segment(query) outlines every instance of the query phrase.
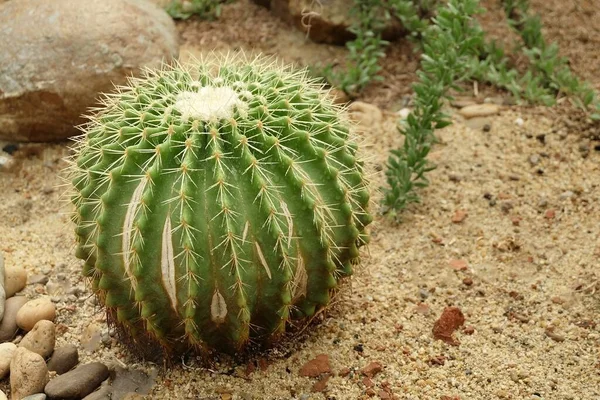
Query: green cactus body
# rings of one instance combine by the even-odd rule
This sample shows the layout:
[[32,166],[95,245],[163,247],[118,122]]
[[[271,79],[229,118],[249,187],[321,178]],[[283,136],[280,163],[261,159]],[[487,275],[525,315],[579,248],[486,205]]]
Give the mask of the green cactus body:
[[270,64],[259,58],[226,57],[149,71],[107,96],[86,125],[75,151],[70,179],[76,191],[72,198],[78,241],[77,256],[85,261],[84,272],[107,309],[112,320],[126,329],[135,341],[150,340],[170,349],[188,346],[223,350],[240,349],[250,340],[265,341],[285,331],[287,320],[312,316],[319,308],[327,305],[341,278],[351,275],[353,265],[359,262],[359,248],[369,240],[365,228],[373,220],[367,210],[369,192],[343,110],[334,104],[323,89],[300,72]]

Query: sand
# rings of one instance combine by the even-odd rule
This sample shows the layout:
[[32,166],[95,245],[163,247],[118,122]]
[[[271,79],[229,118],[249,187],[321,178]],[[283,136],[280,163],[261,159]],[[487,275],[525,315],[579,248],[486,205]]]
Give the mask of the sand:
[[[455,124],[439,132],[440,143],[434,147],[430,158],[438,167],[430,174],[431,186],[421,191],[422,203],[412,205],[396,220],[380,215],[376,204],[371,243],[365,255],[364,268],[338,296],[334,305],[298,336],[269,351],[237,359],[221,356],[206,361],[187,356],[182,363],[166,367],[138,360],[106,326],[103,312],[89,293],[79,273],[82,264],[73,256],[74,238],[68,215],[69,207],[60,203],[60,170],[66,166],[67,143],[25,146],[15,154],[18,166],[0,174],[0,248],[7,264],[22,264],[30,275],[46,274],[52,284],[27,286],[27,295],[50,294],[57,303],[58,344],[77,343],[83,362],[94,361],[158,372],[149,399],[351,399],[372,398],[427,399],[600,399],[600,268],[600,157],[598,128],[567,107],[548,109],[539,107],[503,106],[499,115],[476,121],[465,121],[450,108]],[[289,30],[265,11],[244,1],[224,7],[222,23],[248,14],[235,30],[216,23],[187,22],[180,25],[184,57],[211,48],[248,47],[246,35],[256,26],[257,50],[281,50],[284,60],[299,61],[290,48],[307,55],[305,61],[343,56],[343,49],[306,43],[302,35]],[[378,84],[361,99],[381,106],[384,116],[362,132],[364,153],[372,163],[374,196],[384,183],[384,167],[388,150],[402,143],[394,125],[402,94],[411,92],[393,85]],[[453,335],[460,344],[451,345],[432,337],[434,323],[448,305],[461,309],[466,323]],[[315,387],[320,378],[301,377],[299,368],[322,353],[328,355],[333,373],[328,380]],[[592,62],[565,44],[568,53],[578,54],[574,68],[585,76]],[[416,55],[404,55],[407,81],[414,74]],[[369,378],[360,371],[372,362],[380,362],[382,371]],[[463,95],[481,102],[488,92],[475,97],[471,91]],[[272,47],[275,32],[284,45]],[[551,36],[558,38],[556,24],[550,24]],[[0,389],[9,390],[5,379]],[[390,54],[401,54],[397,47]]]

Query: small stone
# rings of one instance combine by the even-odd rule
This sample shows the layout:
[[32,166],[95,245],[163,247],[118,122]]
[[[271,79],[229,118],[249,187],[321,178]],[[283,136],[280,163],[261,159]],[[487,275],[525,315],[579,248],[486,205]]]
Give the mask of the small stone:
[[459,110],[459,114],[466,118],[482,117],[487,116],[498,114],[500,109],[497,105],[491,104],[476,104],[470,105],[464,107]]
[[449,264],[454,270],[459,271],[464,271],[468,269],[468,264],[466,260],[462,259],[454,259],[449,261]]
[[18,326],[26,331],[30,331],[38,321],[45,320],[54,321],[56,314],[56,307],[48,297],[41,297],[36,299],[28,301],[27,303],[23,305],[17,313],[16,320]]
[[25,296],[14,296],[6,300],[4,316],[0,324],[0,342],[8,341],[12,339],[15,335],[18,329],[16,318],[18,312],[24,304],[26,304],[28,300]]
[[8,398],[4,392],[5,391],[0,390],[0,400],[8,400]]
[[40,284],[45,285],[49,280],[48,276],[43,274],[37,274],[29,276],[28,280],[28,284],[31,285],[36,284]]
[[523,126],[524,124],[524,120],[520,117],[519,117],[514,121],[517,126]]
[[4,378],[8,374],[10,370],[10,364],[16,350],[17,346],[13,343],[8,342],[0,344],[0,379]]
[[2,252],[0,252],[0,321],[2,320],[4,313],[6,299],[5,282],[5,274],[4,261]]
[[15,353],[11,362],[10,369],[10,382],[12,397],[13,400],[21,400],[27,396],[39,393],[44,391],[44,387],[49,379],[49,373],[43,358],[39,355],[25,348],[21,347],[16,349]]
[[361,370],[361,373],[365,376],[369,378],[373,378],[376,375],[383,370],[383,366],[380,362],[376,361],[370,363]]
[[331,369],[329,361],[329,356],[325,354],[320,354],[314,359],[309,361],[303,365],[299,372],[299,376],[310,377],[317,377],[322,374],[327,373],[331,373]]
[[540,160],[539,154],[538,156],[537,154],[532,154],[528,159],[529,162],[531,166],[535,166],[539,164]]
[[4,277],[5,286],[6,298],[10,298],[20,291],[26,286],[27,280],[27,274],[25,270],[22,266],[13,266],[5,268],[5,279]]
[[563,200],[569,199],[573,197],[575,195],[574,192],[570,191],[565,191],[560,195],[560,199]]
[[44,388],[44,392],[51,398],[82,398],[93,392],[109,375],[109,370],[105,365],[99,362],[92,363],[80,366],[73,370],[58,376],[50,381]]
[[39,394],[30,395],[26,397],[25,397],[21,400],[46,400],[47,396],[43,393],[37,393]]
[[315,393],[322,392],[326,389],[327,385],[328,382],[331,376],[332,375],[328,374],[318,381],[312,386],[311,391]]
[[554,219],[556,215],[556,211],[553,209],[549,209],[545,211],[544,217],[547,219]]
[[56,371],[59,375],[67,372],[77,365],[79,361],[79,356],[78,351],[76,346],[72,344],[66,344],[66,345],[56,348],[53,353],[47,364],[49,371]]
[[463,284],[467,286],[469,286],[473,285],[473,281],[472,278],[468,277],[465,277],[463,280]]
[[545,334],[553,340],[557,342],[561,342],[565,341],[565,337],[555,332],[554,329],[549,327],[545,329]]
[[40,355],[45,358],[49,357],[53,353],[55,345],[55,326],[53,322],[46,320],[40,320],[35,325],[31,331],[25,335],[25,336],[19,344],[19,347],[24,347]]
[[91,352],[97,351],[100,347],[102,336],[102,329],[100,325],[96,323],[92,323],[86,327],[82,335],[80,343],[84,350]]
[[415,312],[416,312],[423,315],[428,315],[430,312],[430,306],[425,303],[419,303],[415,308]]
[[514,205],[512,201],[504,201],[500,204],[500,208],[503,213],[507,214],[511,211],[510,210],[514,208]]
[[475,332],[475,328],[472,326],[468,326],[463,329],[463,333],[467,335],[471,335]]
[[403,108],[397,112],[397,115],[403,120],[407,119],[408,116],[411,112],[412,111],[408,108]]
[[455,346],[460,344],[452,335],[454,331],[464,324],[465,320],[463,313],[458,307],[446,307],[438,320],[434,323],[433,332],[433,337]]
[[466,211],[462,210],[456,210],[455,213],[452,218],[452,222],[455,223],[461,223],[467,216],[468,215]]

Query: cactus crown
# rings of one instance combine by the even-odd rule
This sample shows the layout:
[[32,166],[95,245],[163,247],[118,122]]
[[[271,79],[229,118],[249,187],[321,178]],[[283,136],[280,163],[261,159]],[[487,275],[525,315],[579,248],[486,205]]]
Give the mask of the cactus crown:
[[363,173],[363,163],[357,159],[357,146],[349,137],[349,127],[342,108],[334,104],[325,91],[302,72],[268,62],[263,58],[249,59],[227,56],[145,71],[144,75],[105,97],[86,125],[75,149],[70,178],[75,190],[72,199],[78,244],[76,255],[85,261],[84,272],[113,320],[136,341],[151,340],[171,349],[180,345],[225,350],[240,349],[251,339],[269,339],[284,331],[288,320],[313,315],[318,308],[327,305],[341,278],[351,275],[353,264],[359,263],[359,249],[368,239],[365,229],[372,219],[367,210],[369,191]]

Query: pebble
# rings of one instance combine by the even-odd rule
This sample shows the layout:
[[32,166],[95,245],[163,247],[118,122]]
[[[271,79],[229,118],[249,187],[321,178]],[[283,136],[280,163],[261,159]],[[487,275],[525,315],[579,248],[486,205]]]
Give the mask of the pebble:
[[67,345],[56,348],[53,353],[47,364],[49,371],[56,371],[59,375],[67,372],[77,365],[79,361],[79,356],[78,351],[76,346],[72,344],[67,344]]
[[55,326],[53,322],[46,320],[40,320],[35,325],[31,331],[25,335],[25,336],[19,344],[19,347],[24,347],[40,355],[45,358],[49,357],[54,352],[56,334],[55,331]]
[[466,118],[482,117],[494,115],[499,113],[500,107],[494,104],[475,104],[473,105],[469,105],[464,107],[459,110],[459,114]]
[[312,377],[317,377],[324,373],[331,373],[331,369],[329,360],[329,356],[325,354],[320,354],[314,359],[309,361],[302,366],[299,372],[299,376]]
[[407,119],[408,116],[411,112],[412,111],[408,108],[403,108],[397,112],[398,116],[403,120]]
[[5,269],[5,280],[4,278],[5,286],[6,298],[10,298],[20,291],[26,286],[27,280],[27,274],[25,270],[22,266],[12,266]]
[[5,276],[4,261],[2,252],[0,252],[0,321],[2,320],[4,313],[6,299],[5,284]]
[[8,400],[7,396],[6,395],[1,389],[0,391],[0,400]]
[[516,121],[514,121],[517,126],[522,126],[524,125],[524,121],[523,118],[519,117],[514,120]]
[[8,342],[0,344],[0,379],[4,378],[8,374],[10,370],[10,364],[16,350],[17,346],[12,343]]
[[40,284],[45,285],[49,280],[48,276],[47,276],[43,274],[37,274],[29,276],[28,280],[28,284],[30,285],[35,284]]
[[44,392],[51,398],[82,398],[93,392],[109,375],[109,370],[105,365],[99,362],[95,362],[80,366],[73,370],[58,376],[50,381],[44,388]]
[[434,338],[439,339],[451,345],[458,345],[461,343],[452,336],[454,331],[464,324],[465,320],[463,313],[458,307],[446,307],[438,320],[434,323],[433,332]]
[[46,400],[47,396],[43,393],[39,393],[37,394],[31,395],[24,398],[21,400]]
[[22,400],[24,397],[42,392],[49,379],[49,373],[43,358],[39,355],[25,348],[21,347],[16,349],[14,356],[11,362],[10,368],[11,372],[10,377],[10,383],[12,396],[12,400]]
[[372,362],[371,362],[361,370],[361,373],[369,378],[373,378],[376,375],[383,370],[383,366],[380,362],[376,361]]
[[18,326],[26,331],[30,331],[38,321],[45,320],[54,321],[56,314],[56,307],[48,297],[41,297],[36,299],[28,301],[17,313],[16,319]]
[[6,300],[4,316],[0,325],[0,342],[11,340],[15,335],[18,329],[16,318],[18,312],[23,305],[27,303],[28,299],[24,296],[14,296]]
[[80,343],[84,350],[89,352],[93,352],[99,349],[102,341],[102,327],[96,323],[92,323],[87,326],[82,334]]
[[531,166],[535,166],[539,164],[540,160],[540,156],[536,154],[532,154],[529,158],[528,160]]

